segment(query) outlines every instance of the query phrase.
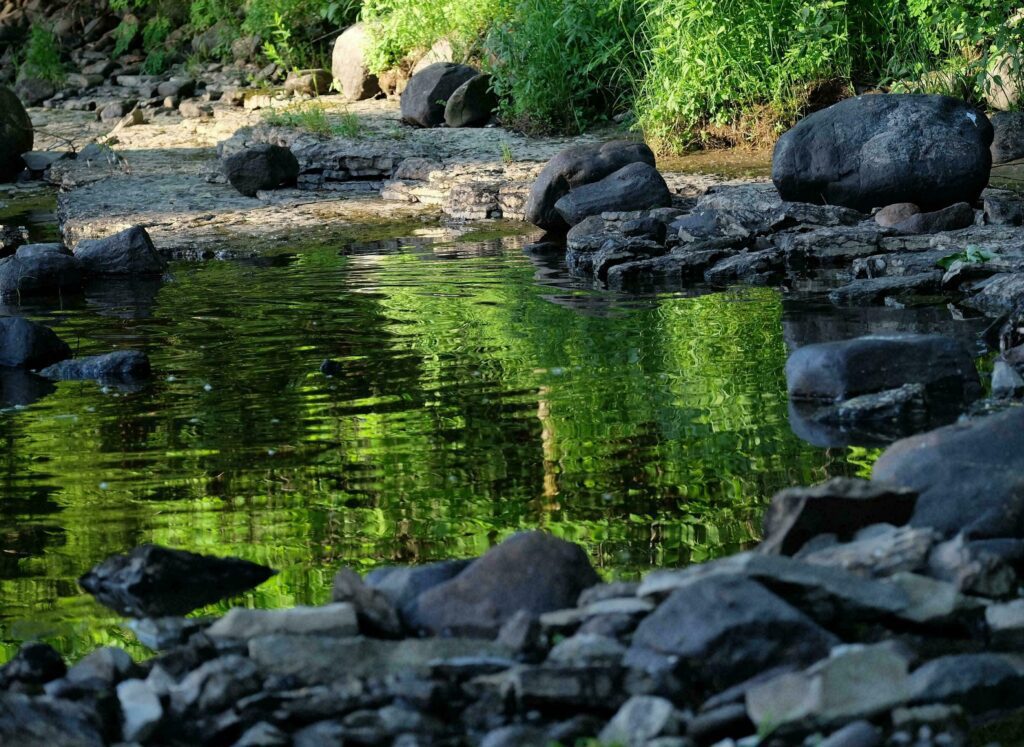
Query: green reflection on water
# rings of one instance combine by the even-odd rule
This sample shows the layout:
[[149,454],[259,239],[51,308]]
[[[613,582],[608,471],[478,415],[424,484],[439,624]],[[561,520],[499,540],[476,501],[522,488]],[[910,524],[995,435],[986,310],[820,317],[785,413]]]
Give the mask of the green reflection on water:
[[[62,382],[54,394],[23,409],[1,413],[0,594],[0,658],[26,637],[45,637],[74,659],[102,642],[142,651],[113,615],[80,594],[74,578],[108,555],[147,542],[250,558],[282,570],[279,576],[234,603],[268,607],[321,602],[327,597],[333,570],[343,562],[364,570],[381,563],[416,562],[476,554],[513,531],[538,526],[584,544],[606,577],[631,576],[653,566],[674,566],[736,551],[756,540],[760,510],[775,489],[863,469],[863,463],[806,445],[793,436],[787,423],[780,295],[766,288],[688,298],[672,294],[638,300],[551,283],[559,273],[524,256],[518,238],[442,245],[415,238],[353,247],[313,247],[271,260],[174,265],[170,284],[93,291],[59,312],[32,314],[51,323],[84,354],[126,346],[147,349],[159,374],[155,383],[137,392],[105,391],[94,383]],[[326,356],[343,363],[344,374],[327,379],[317,369]]]

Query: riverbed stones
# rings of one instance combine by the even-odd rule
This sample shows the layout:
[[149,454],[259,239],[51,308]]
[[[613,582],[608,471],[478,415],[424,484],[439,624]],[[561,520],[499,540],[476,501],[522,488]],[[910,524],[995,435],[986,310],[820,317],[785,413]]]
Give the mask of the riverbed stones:
[[141,226],[135,226],[103,239],[88,239],[80,241],[76,247],[74,254],[84,271],[93,275],[125,275],[132,276],[159,275],[167,270],[167,262],[158,253],[147,231]]
[[347,637],[357,635],[359,631],[355,609],[351,604],[335,603],[322,606],[302,606],[279,610],[266,610],[234,608],[207,629],[207,634],[213,637],[229,638],[247,640],[255,637],[274,633],[290,635],[321,635]]
[[661,174],[652,165],[642,162],[637,162],[628,165],[600,180],[574,188],[556,202],[555,209],[568,226],[574,226],[586,218],[608,212],[624,212],[636,210],[644,210],[671,205],[671,194]]
[[4,690],[14,690],[24,686],[31,687],[40,686],[48,682],[64,676],[67,670],[64,660],[57,651],[50,646],[40,642],[28,642],[21,647],[14,657],[0,668],[0,687]]
[[1011,654],[981,653],[946,656],[927,662],[912,673],[910,681],[910,704],[941,703],[959,705],[978,715],[1000,710],[1012,710],[1024,706],[1024,658]]
[[366,61],[370,40],[364,24],[356,23],[345,30],[337,39],[333,49],[331,70],[335,85],[348,101],[357,101],[372,98],[381,92],[377,76],[370,71]]
[[498,107],[500,101],[491,86],[491,76],[487,74],[480,74],[462,84],[449,98],[445,108],[444,117],[445,124],[450,128],[469,127],[482,127],[490,121]]
[[432,635],[451,634],[494,637],[504,623],[521,610],[536,614],[571,607],[584,589],[598,583],[599,578],[581,547],[542,532],[528,532],[511,537],[489,551],[452,579],[426,591],[416,600],[414,624]]
[[654,696],[635,696],[626,701],[600,734],[599,739],[602,744],[617,744],[626,747],[644,747],[652,740],[661,737],[678,735],[683,730],[684,720],[683,716],[668,699]]
[[265,581],[276,573],[272,569],[238,558],[220,558],[152,545],[143,545],[124,555],[113,555],[79,578],[80,585],[101,603],[124,614],[139,617],[184,614],[196,608],[249,589]]
[[34,139],[33,126],[23,105],[14,92],[0,85],[0,183],[12,181],[23,168],[22,154],[32,150]]
[[545,230],[566,230],[569,226],[556,208],[556,203],[573,189],[598,181],[633,163],[644,163],[655,167],[655,156],[647,144],[628,141],[613,141],[601,144],[572,146],[562,151],[547,163],[532,186],[525,207],[525,220]]
[[61,361],[71,356],[71,348],[49,328],[21,317],[0,317],[0,366],[36,369]]
[[967,228],[975,223],[975,214],[971,205],[965,202],[959,202],[949,206],[932,212],[918,212],[890,226],[899,233],[908,234],[930,234],[957,230]]
[[991,152],[994,164],[1001,164],[1024,158],[1024,112],[996,112],[991,118],[994,134]]
[[104,747],[106,741],[102,735],[94,713],[82,704],[54,698],[34,698],[14,692],[0,693],[0,743],[28,747]]
[[447,62],[437,62],[414,74],[401,96],[401,109],[402,119],[408,124],[427,128],[441,126],[445,121],[445,108],[454,93],[465,83],[478,76],[479,72],[470,66]]
[[148,356],[143,351],[123,350],[106,354],[69,359],[51,365],[41,370],[39,375],[57,381],[77,380],[96,380],[105,384],[117,384],[141,382],[151,377],[152,372]]
[[359,628],[368,634],[384,637],[401,637],[403,631],[402,624],[397,611],[383,591],[365,584],[360,576],[351,569],[342,568],[335,575],[332,586],[332,598],[334,602],[351,604],[359,620]]
[[144,680],[136,679],[129,679],[118,684],[116,690],[122,716],[122,735],[128,742],[144,742],[152,736],[164,716],[164,709],[160,699],[148,686]]
[[329,95],[333,80],[332,74],[324,69],[315,68],[293,71],[289,72],[284,84],[284,88],[287,93],[310,96]]
[[63,291],[77,290],[82,286],[83,274],[80,263],[58,244],[35,245],[29,244],[18,248],[14,255],[0,260],[0,299],[10,300],[28,296],[45,295],[56,295]]
[[772,178],[784,200],[842,205],[863,211],[907,201],[929,212],[961,202],[974,203],[988,182],[991,165],[992,127],[985,115],[960,100],[942,96],[926,95],[880,94],[851,98],[807,116],[780,138],[774,150]]
[[275,144],[257,144],[234,153],[224,160],[224,172],[232,186],[245,196],[253,197],[261,190],[268,190],[295,183],[299,174],[299,164],[290,149]]
[[918,491],[919,496],[911,522],[912,526],[931,527],[948,537],[962,531],[969,537],[1024,537],[1024,408],[1013,408],[1004,412],[955,424],[896,442],[884,452],[873,468],[873,478]]

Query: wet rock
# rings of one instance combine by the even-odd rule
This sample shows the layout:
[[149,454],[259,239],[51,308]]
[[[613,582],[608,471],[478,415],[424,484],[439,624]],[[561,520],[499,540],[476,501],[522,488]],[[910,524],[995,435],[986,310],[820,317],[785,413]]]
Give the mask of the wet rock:
[[1024,158],[1024,112],[996,112],[991,118],[994,134],[991,150],[992,159],[994,164],[1000,164]]
[[437,62],[414,74],[401,96],[401,109],[402,119],[409,124],[422,127],[437,127],[445,123],[445,108],[449,100],[458,88],[480,73],[470,66],[446,62]]
[[381,92],[377,76],[369,71],[366,61],[366,56],[369,45],[369,37],[363,23],[358,23],[351,26],[342,33],[335,42],[332,57],[332,73],[336,86],[347,100],[356,101],[373,98]]
[[887,449],[873,467],[873,478],[905,487],[920,493],[911,524],[918,527],[931,527],[948,537],[963,531],[968,538],[987,537],[1024,537],[1024,486],[1020,477],[1024,471],[1024,409],[1014,408],[1005,412],[949,426],[899,441]]
[[659,737],[678,735],[684,728],[684,720],[671,701],[664,698],[651,696],[635,696],[626,701],[613,718],[601,732],[598,738],[602,744],[617,744],[626,747],[644,747],[651,740]]
[[71,356],[71,348],[64,342],[49,328],[21,317],[0,317],[0,366],[6,366],[22,368],[40,368],[65,359]]
[[684,680],[713,688],[724,689],[779,664],[807,665],[825,656],[838,640],[808,617],[756,582],[744,578],[728,576],[698,578],[675,590],[636,630],[626,664],[645,669],[667,668],[678,672]]
[[821,227],[807,231],[779,233],[774,238],[775,245],[784,252],[788,266],[796,268],[808,268],[847,266],[856,259],[877,254],[882,250],[882,240],[892,231],[873,224],[861,224],[856,226]]
[[72,290],[80,288],[82,281],[82,268],[76,259],[60,250],[46,251],[33,251],[32,247],[40,245],[25,245],[17,250],[15,255],[0,260],[0,298],[9,299],[25,296],[55,294],[63,290]]
[[919,212],[891,226],[897,231],[906,234],[929,234],[962,229],[972,226],[975,221],[974,211],[970,204],[963,202],[958,202],[948,207],[932,212]]
[[150,689],[144,680],[137,679],[128,679],[117,685],[117,695],[122,715],[122,736],[126,742],[144,742],[152,736],[162,720],[164,711],[159,696]]
[[1024,224],[1024,201],[1017,193],[1007,190],[999,190],[987,189],[983,194],[983,206],[985,223],[992,225],[1000,225],[1019,226]]
[[32,107],[41,105],[44,101],[53,97],[57,92],[56,88],[50,81],[35,77],[23,77],[18,80],[15,85],[14,90],[20,100],[26,105]]
[[[896,388],[858,396],[816,409],[810,416],[817,423],[833,427],[840,433],[849,433],[849,443],[873,443],[876,439],[884,444],[926,428],[928,423],[927,393],[924,386],[918,383],[911,383]],[[953,419],[951,412],[948,417],[939,419],[934,425],[943,424]]]
[[894,227],[921,213],[921,209],[916,204],[910,203],[895,203],[882,208],[874,215],[876,223],[883,227]]
[[430,589],[454,578],[470,564],[472,560],[451,560],[417,566],[395,566],[378,568],[368,573],[364,581],[367,586],[380,590],[398,611],[402,619],[410,625],[415,616],[415,606],[420,595]]
[[772,248],[758,251],[746,251],[726,257],[705,271],[704,280],[709,283],[717,285],[727,285],[733,283],[739,283],[755,285],[768,285],[784,273],[784,256],[781,250]]
[[67,668],[60,654],[49,645],[37,642],[30,642],[23,645],[14,657],[0,668],[0,689],[8,690],[18,686],[40,686],[48,682],[62,677],[66,674]]
[[233,705],[241,698],[258,691],[262,683],[258,668],[249,658],[237,655],[228,655],[206,662],[184,677],[171,691],[171,707],[176,714],[211,712],[217,712]]
[[161,83],[157,86],[157,93],[161,98],[172,97],[180,99],[185,99],[193,97],[196,92],[197,83],[193,78],[181,77],[173,77],[168,80]]
[[923,275],[940,269],[939,262],[950,257],[950,249],[939,249],[937,250],[906,253],[902,252],[876,255],[854,260],[851,267],[853,275],[856,278],[898,277]]
[[335,575],[332,587],[332,601],[348,603],[353,607],[358,618],[358,626],[366,634],[387,637],[401,637],[403,629],[397,612],[385,594],[379,589],[366,585],[358,574],[347,568],[342,568]]
[[[805,546],[797,557],[807,563],[837,567],[858,575],[869,577],[885,577],[900,572],[913,572],[923,569],[934,544],[941,538],[930,528],[894,527],[886,524],[861,530],[852,541],[814,547],[814,543]],[[819,535],[819,541],[825,537]]]
[[967,542],[961,534],[954,538],[934,547],[928,559],[928,572],[931,577],[951,583],[959,592],[996,599],[1010,597],[1018,589],[1018,577],[1012,566],[1003,557],[986,549],[982,543]]
[[167,268],[167,262],[159,255],[147,231],[141,226],[135,226],[103,239],[82,240],[76,246],[74,255],[85,272],[96,275],[127,275],[138,276],[163,274]]
[[939,703],[961,705],[968,711],[978,715],[999,710],[1013,710],[1024,706],[1024,659],[1018,656],[1001,654],[983,653],[946,656],[928,662],[913,672],[910,681],[910,704]]
[[149,358],[144,352],[124,350],[100,355],[65,360],[42,369],[39,374],[46,378],[59,381],[76,380],[96,380],[102,383],[133,383],[150,378],[152,373]]
[[480,74],[462,84],[449,98],[445,108],[444,120],[448,127],[481,127],[487,124],[497,110],[499,103],[498,97],[491,88],[491,76],[487,74]]
[[928,212],[960,202],[974,203],[988,182],[991,163],[992,127],[985,115],[959,100],[942,96],[889,94],[864,96],[845,100],[808,116],[780,138],[773,154],[773,180],[784,200],[841,205],[863,211],[902,202],[912,202]]
[[995,361],[993,369],[991,387],[992,396],[998,398],[1017,398],[1024,394],[1024,379],[1017,369],[1004,360],[1000,359]]
[[556,202],[555,209],[567,225],[573,226],[590,216],[616,211],[646,210],[657,207],[668,207],[671,203],[671,195],[663,178],[655,168],[647,163],[639,162],[630,164],[600,180],[574,188]]
[[68,670],[66,677],[68,681],[77,683],[94,682],[100,683],[106,687],[112,687],[122,681],[137,674],[138,668],[131,658],[129,654],[122,649],[107,646],[97,649],[82,659]]
[[417,600],[414,621],[417,627],[434,634],[455,634],[494,637],[504,623],[521,609],[535,614],[571,607],[584,589],[597,583],[599,579],[582,548],[542,532],[528,532],[511,537],[489,551],[454,578],[423,593]]
[[991,316],[998,316],[1012,312],[1019,306],[1024,298],[1024,272],[1001,272],[972,285],[973,294],[964,301],[965,305],[980,310]]
[[564,230],[569,227],[555,208],[556,203],[572,189],[601,180],[632,163],[646,163],[652,167],[656,164],[654,154],[646,144],[626,141],[614,141],[597,145],[578,145],[565,149],[548,162],[532,186],[525,208],[525,220],[545,230]]
[[802,347],[792,354],[786,364],[786,374],[789,396],[794,399],[833,402],[896,388],[908,383],[920,384],[926,387],[928,399],[956,406],[970,403],[981,394],[981,386],[972,358],[957,340],[940,335],[878,335]]
[[359,633],[355,608],[350,604],[336,603],[323,606],[306,607],[302,606],[277,610],[234,608],[207,629],[207,634],[214,638],[230,638],[246,640],[262,635],[275,634],[300,635],[354,636]]
[[899,526],[910,521],[918,497],[913,491],[876,482],[846,478],[836,478],[813,487],[787,489],[774,494],[763,521],[764,539],[757,551],[768,554],[794,555],[809,541],[822,534],[831,534],[841,541],[851,540],[861,529],[881,522]]
[[143,645],[155,651],[162,651],[185,644],[192,635],[204,629],[210,624],[208,619],[202,618],[187,618],[168,616],[170,617],[152,617],[127,621],[126,625]]
[[480,747],[550,747],[551,741],[544,731],[534,727],[522,725],[513,725],[498,728],[488,732],[480,743]]
[[81,586],[103,604],[123,614],[139,617],[185,614],[194,609],[249,589],[270,578],[276,572],[266,567],[236,558],[219,558],[151,545],[142,545],[126,555],[114,555],[99,564],[79,579]]
[[289,149],[276,145],[262,144],[241,150],[228,157],[224,162],[225,174],[232,185],[242,194],[252,197],[260,190],[274,189],[285,184],[295,184],[299,171],[298,161]]
[[723,249],[677,251],[663,256],[637,258],[636,253],[628,258],[611,253],[600,256],[602,261],[594,263],[597,277],[606,281],[609,288],[618,290],[651,288],[664,289],[675,289],[699,280],[710,267],[731,252]]
[[102,747],[107,743],[102,735],[96,715],[84,706],[69,701],[47,698],[31,698],[25,695],[7,692],[0,694],[0,744],[16,745],[20,747]]
[[867,305],[880,303],[889,298],[901,299],[918,295],[932,294],[939,291],[943,275],[940,270],[915,274],[859,279],[832,291],[829,295],[829,300],[836,305]]
[[42,178],[46,171],[55,163],[69,158],[70,153],[62,151],[30,151],[22,155],[26,167],[34,178]]

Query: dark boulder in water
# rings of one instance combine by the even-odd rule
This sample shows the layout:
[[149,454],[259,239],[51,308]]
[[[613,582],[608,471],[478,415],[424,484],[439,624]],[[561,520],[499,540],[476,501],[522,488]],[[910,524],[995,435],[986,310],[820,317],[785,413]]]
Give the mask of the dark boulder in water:
[[136,617],[154,617],[185,614],[195,609],[250,589],[264,582],[277,573],[273,569],[241,559],[212,557],[153,545],[143,545],[124,555],[111,556],[81,577],[78,583],[101,603],[120,613]]
[[0,317],[0,366],[20,368],[40,368],[71,357],[71,348],[47,327],[20,317]]
[[97,380],[103,383],[130,383],[148,379],[151,375],[151,366],[147,355],[143,352],[126,350],[106,354],[66,360],[47,367],[40,372],[41,376],[54,380]]

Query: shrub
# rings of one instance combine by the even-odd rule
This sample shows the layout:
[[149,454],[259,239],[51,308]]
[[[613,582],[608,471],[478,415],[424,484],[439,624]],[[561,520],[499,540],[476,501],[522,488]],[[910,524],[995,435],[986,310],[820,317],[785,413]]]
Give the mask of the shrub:
[[61,61],[60,48],[57,38],[49,29],[39,25],[33,25],[30,30],[22,61],[18,71],[18,76],[22,78],[36,78],[46,80],[58,85],[63,82],[65,75],[64,67]]

